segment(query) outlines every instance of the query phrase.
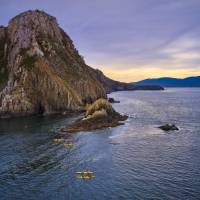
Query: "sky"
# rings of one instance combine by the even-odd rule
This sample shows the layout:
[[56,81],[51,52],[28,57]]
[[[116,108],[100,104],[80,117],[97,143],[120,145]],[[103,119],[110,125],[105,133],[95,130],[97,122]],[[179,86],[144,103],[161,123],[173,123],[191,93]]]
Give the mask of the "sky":
[[114,79],[126,82],[133,82],[147,78],[170,77],[183,78],[189,76],[196,76],[200,75],[200,0],[0,0],[0,25],[7,25],[10,19],[23,11],[35,9],[40,9],[56,17],[59,24],[71,38],[74,42],[75,46],[83,56],[87,64],[94,68],[102,70],[105,74]]

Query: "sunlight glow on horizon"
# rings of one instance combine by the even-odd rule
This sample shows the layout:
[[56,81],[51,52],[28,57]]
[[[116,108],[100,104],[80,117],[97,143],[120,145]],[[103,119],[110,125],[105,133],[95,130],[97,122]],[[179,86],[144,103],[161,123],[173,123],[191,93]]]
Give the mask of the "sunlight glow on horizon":
[[137,69],[133,68],[134,69],[122,70],[118,70],[107,67],[108,68],[101,68],[102,71],[105,75],[114,80],[116,80],[124,82],[134,82],[139,81],[144,79],[153,78],[169,77],[174,78],[184,78],[192,76],[199,76],[200,74],[199,70],[195,70],[190,68],[174,69],[166,69],[158,67],[151,67],[145,68],[147,67],[141,67]]

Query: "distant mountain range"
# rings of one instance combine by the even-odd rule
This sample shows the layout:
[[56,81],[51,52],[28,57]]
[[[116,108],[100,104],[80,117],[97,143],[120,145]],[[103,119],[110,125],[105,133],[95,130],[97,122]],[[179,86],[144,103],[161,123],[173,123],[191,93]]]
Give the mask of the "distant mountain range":
[[130,84],[134,84],[139,86],[150,85],[159,85],[163,87],[200,87],[200,76],[195,76],[197,77],[188,77],[183,79],[171,78],[167,77],[159,78],[147,79],[140,81],[132,83]]

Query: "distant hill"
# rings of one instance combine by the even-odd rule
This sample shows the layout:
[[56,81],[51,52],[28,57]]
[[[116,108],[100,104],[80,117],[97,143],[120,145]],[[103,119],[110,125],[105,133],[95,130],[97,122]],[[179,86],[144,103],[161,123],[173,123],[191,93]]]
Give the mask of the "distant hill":
[[161,78],[147,79],[140,81],[132,83],[130,84],[134,84],[139,86],[150,85],[159,85],[163,87],[200,87],[200,76],[195,76],[197,77],[190,77],[182,79],[173,78],[165,77]]
[[139,90],[164,90],[164,88],[158,85],[149,85],[141,86],[133,84],[126,83],[113,80],[103,74],[99,69],[94,70],[96,77],[100,82],[102,84],[106,91],[106,93],[109,93],[117,91],[122,91]]

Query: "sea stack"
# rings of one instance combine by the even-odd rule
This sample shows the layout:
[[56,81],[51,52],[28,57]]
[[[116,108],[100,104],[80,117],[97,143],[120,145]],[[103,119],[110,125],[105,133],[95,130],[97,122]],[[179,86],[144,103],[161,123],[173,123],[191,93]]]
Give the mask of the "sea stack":
[[90,103],[99,98],[106,98],[106,93],[104,87],[96,77],[95,70],[86,65],[83,59],[79,54],[68,35],[60,28],[55,18],[42,11],[27,11],[11,19],[7,27],[0,27],[0,116],[9,115],[13,116],[34,114],[41,113],[45,114],[61,112],[69,110],[71,111],[82,110],[86,103]]
[[90,131],[103,128],[114,127],[121,125],[123,125],[122,121],[124,121],[129,117],[125,115],[122,115],[114,110],[114,109],[107,99],[99,99],[87,107],[86,112],[84,118],[78,120],[62,129],[61,131],[63,132],[72,133],[82,131]]

